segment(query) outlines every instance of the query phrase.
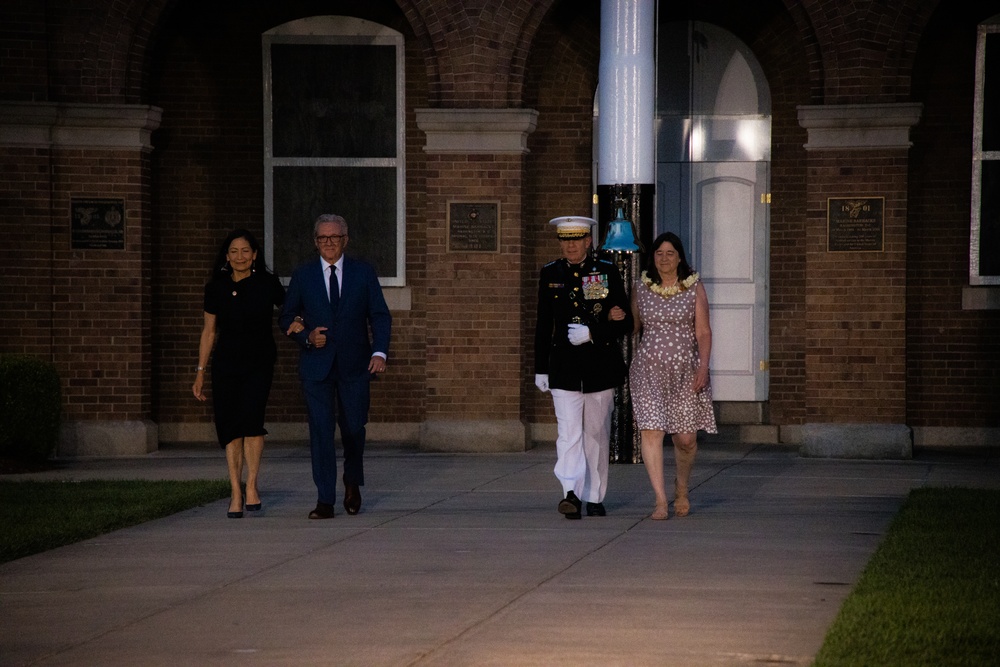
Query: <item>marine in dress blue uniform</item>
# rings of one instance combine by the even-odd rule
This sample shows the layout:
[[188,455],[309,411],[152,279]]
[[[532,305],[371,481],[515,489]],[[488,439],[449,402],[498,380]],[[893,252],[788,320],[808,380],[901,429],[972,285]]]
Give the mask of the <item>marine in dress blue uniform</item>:
[[557,419],[557,460],[554,471],[563,488],[563,497],[557,508],[569,519],[580,519],[582,506],[586,501],[588,516],[603,516],[608,474],[610,434],[614,389],[624,382],[626,367],[620,345],[621,337],[632,332],[632,315],[622,280],[615,264],[593,257],[591,228],[596,222],[590,218],[570,216],[552,219],[551,224],[556,226],[563,257],[547,264],[540,270],[535,338],[535,362],[536,384],[541,391],[551,391]]

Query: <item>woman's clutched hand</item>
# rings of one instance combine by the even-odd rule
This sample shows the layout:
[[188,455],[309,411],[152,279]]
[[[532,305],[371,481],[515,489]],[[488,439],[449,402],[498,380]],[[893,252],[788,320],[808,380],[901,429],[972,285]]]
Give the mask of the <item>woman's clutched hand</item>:
[[705,388],[709,383],[709,369],[707,365],[700,365],[696,372],[692,387],[693,392],[697,394]]
[[304,320],[300,317],[296,317],[292,323],[287,330],[285,335],[288,336],[299,333],[305,330]]

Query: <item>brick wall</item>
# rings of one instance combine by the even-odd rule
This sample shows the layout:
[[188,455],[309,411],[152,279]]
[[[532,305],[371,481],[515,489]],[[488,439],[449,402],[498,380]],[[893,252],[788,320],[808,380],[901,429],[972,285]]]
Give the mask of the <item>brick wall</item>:
[[0,147],[0,170],[5,176],[0,183],[0,264],[4,267],[0,285],[0,352],[27,354],[52,361],[53,245],[50,175],[51,156],[48,149]]
[[[154,419],[159,422],[212,422],[211,404],[195,400],[191,392],[203,319],[203,295],[220,242],[231,229],[245,226],[263,243],[262,115],[259,38],[255,49],[247,39],[240,40],[225,31],[209,34],[193,26],[173,34],[157,53],[153,74],[152,102],[165,110],[161,127],[154,135],[154,230],[153,275],[154,358],[157,371],[157,400]],[[288,371],[290,351],[286,341],[279,341],[280,367],[272,392],[276,399],[268,405],[269,419],[287,410],[285,396],[298,394]]]
[[[0,196],[0,228],[3,238],[0,260],[4,266],[3,315],[0,319],[2,351],[28,354],[54,362],[60,375],[63,395],[63,418],[68,421],[126,421],[147,419],[150,412],[152,367],[148,334],[150,329],[149,184],[149,158],[138,151],[5,148],[0,156],[6,175]],[[72,197],[124,199],[126,203],[126,246],[124,250],[72,249],[70,207]]]
[[[263,242],[263,122],[260,32],[298,17],[293,6],[244,13],[237,19],[224,13],[201,16],[174,15],[172,32],[158,47],[151,74],[153,102],[165,109],[163,124],[154,137],[156,210],[154,303],[157,398],[154,420],[168,423],[210,423],[212,418],[211,406],[194,400],[190,391],[203,317],[203,290],[220,242],[233,227],[247,227]],[[395,312],[388,372],[373,384],[371,422],[418,422],[423,419],[425,396],[424,324],[425,236],[423,134],[416,129],[413,112],[428,97],[419,41],[411,37],[406,41],[407,77],[407,250],[406,273],[413,309]],[[305,422],[306,415],[297,373],[298,349],[275,330],[279,356],[266,419],[277,422]],[[403,30],[399,16],[385,15],[384,9],[345,6],[338,9]]]
[[48,52],[46,14],[46,4],[22,0],[18,2],[0,2],[0,22],[4,35],[0,43],[0,100],[43,101],[48,100]]
[[914,74],[914,97],[925,105],[920,125],[914,130],[911,154],[907,260],[907,422],[915,426],[1000,426],[998,399],[1000,392],[1000,311],[962,311],[962,289],[968,285],[972,147],[974,77],[975,69],[975,26],[986,17],[986,10],[948,6],[937,11],[919,48]]
[[[521,277],[524,227],[522,217],[523,157],[516,155],[430,155],[427,160],[426,289],[426,319],[427,419],[519,420],[523,361],[520,314],[524,297]],[[447,252],[446,203],[450,199],[472,201],[500,201],[500,253]]]
[[822,62],[823,104],[863,104],[901,102],[908,101],[910,90],[910,69],[917,40],[937,2],[922,0],[900,0],[889,3],[867,4],[857,7],[849,6],[840,0],[809,0],[801,3],[809,14],[810,26],[819,43]]
[[[907,162],[905,149],[820,151],[810,152],[807,163],[809,177],[806,241],[806,354],[805,358],[807,422],[851,422],[904,423],[905,415],[906,192]],[[828,198],[884,196],[884,252],[829,252],[827,226]]]
[[805,382],[806,332],[806,254],[802,251],[806,233],[807,154],[803,146],[807,141],[806,131],[799,125],[797,106],[811,103],[811,75],[807,40],[800,35],[790,16],[778,12],[748,43],[761,63],[770,86],[772,101],[770,243],[769,400],[769,417],[774,424],[795,425],[806,422]]
[[[975,24],[1000,9],[988,3],[937,4],[912,0],[848,14],[836,0],[743,3],[722,0],[662,10],[723,25],[750,45],[765,69],[772,93],[770,412],[774,424],[872,419],[926,426],[997,425],[998,345],[996,311],[961,311],[968,266],[972,38]],[[325,4],[296,0],[232,12],[224,4],[99,2],[87,13],[68,0],[46,3],[15,2],[0,6],[0,98],[5,100],[142,102],[164,107],[151,158],[134,151],[90,151],[0,148],[0,257],[4,270],[0,348],[52,358],[66,371],[68,418],[209,423],[210,409],[189,396],[202,314],[202,292],[218,242],[237,224],[262,235],[262,123],[259,33],[293,18],[332,11]],[[407,118],[406,272],[412,310],[396,313],[389,371],[374,387],[372,421],[415,423],[458,409],[469,418],[521,418],[530,423],[552,423],[551,400],[532,388],[532,337],[537,270],[559,254],[547,219],[591,210],[591,114],[599,54],[599,1],[488,4],[348,1],[335,10],[388,25],[406,34]],[[926,108],[910,152],[806,154],[795,108],[802,104],[921,101]],[[449,158],[425,155],[413,109],[431,107],[528,107],[541,112],[526,157]],[[863,192],[886,196],[886,253],[849,259],[825,252],[826,198]],[[443,252],[446,200],[466,196],[501,200],[503,249],[498,257]],[[69,201],[72,196],[123,197],[128,203],[129,246],[125,251],[73,251],[69,245]],[[294,347],[281,338],[269,420],[303,422]],[[463,290],[460,282],[477,276],[514,285],[499,305],[502,317],[487,306],[488,290]],[[480,380],[490,373],[503,377],[502,388],[482,392]],[[461,322],[455,311],[476,316],[475,328]],[[918,53],[911,94],[909,62]]]
[[[469,2],[465,0],[437,0],[430,2],[399,0],[399,5],[423,46],[423,57],[430,63],[429,96],[433,106],[465,108],[507,108],[521,106],[525,74],[523,66],[534,43],[535,31],[552,6],[558,4],[555,0],[534,0],[530,2]],[[578,0],[574,0],[573,5],[585,4]]]
[[423,421],[426,410],[427,287],[430,277],[425,258],[427,250],[427,156],[423,150],[426,140],[423,132],[417,128],[415,109],[428,107],[428,81],[419,40],[410,37],[406,41],[406,158],[406,281],[411,300],[411,310],[393,312],[393,327],[389,364],[386,372],[372,387],[372,420],[415,424]]
[[[52,310],[51,355],[62,380],[64,419],[71,421],[135,421],[148,419],[150,413],[152,360],[149,334],[151,321],[149,233],[150,202],[148,198],[150,171],[148,155],[137,151],[62,149],[53,151],[52,262]],[[72,249],[70,207],[72,197],[116,198],[125,200],[125,250]]]
[[538,126],[529,137],[528,175],[526,185],[526,240],[524,270],[523,334],[521,344],[526,352],[523,370],[526,420],[530,423],[555,423],[551,395],[540,393],[534,385],[534,329],[536,318],[538,277],[541,266],[559,257],[560,249],[554,230],[548,223],[552,218],[567,215],[592,215],[593,104],[596,91],[599,56],[599,13],[596,7],[590,7],[589,11],[559,12],[540,29],[528,68],[526,105],[539,111]]

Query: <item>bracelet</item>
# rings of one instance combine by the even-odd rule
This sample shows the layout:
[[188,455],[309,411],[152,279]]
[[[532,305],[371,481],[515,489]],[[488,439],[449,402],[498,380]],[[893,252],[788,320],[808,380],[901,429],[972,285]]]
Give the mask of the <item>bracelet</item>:
[[196,372],[202,372],[206,370],[206,368],[202,366],[196,366]]

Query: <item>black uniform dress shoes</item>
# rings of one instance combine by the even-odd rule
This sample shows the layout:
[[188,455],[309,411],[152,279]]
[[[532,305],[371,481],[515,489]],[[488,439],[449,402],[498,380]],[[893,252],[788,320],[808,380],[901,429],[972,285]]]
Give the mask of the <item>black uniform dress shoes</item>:
[[349,515],[356,515],[360,509],[362,500],[359,487],[357,484],[349,484],[345,482],[344,508]]
[[334,508],[332,504],[320,502],[317,502],[316,508],[308,514],[308,519],[327,519],[334,518]]
[[569,491],[564,499],[559,502],[558,511],[564,515],[568,519],[581,519],[581,510],[582,504],[573,491]]
[[586,512],[587,516],[593,516],[602,517],[606,516],[606,510],[603,503],[596,503],[586,502]]

